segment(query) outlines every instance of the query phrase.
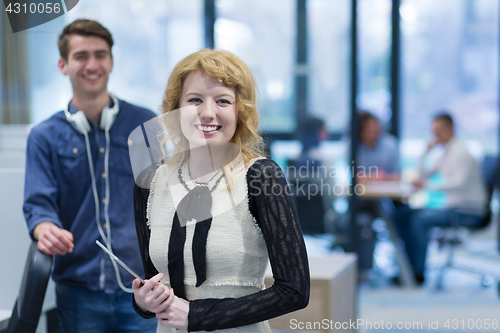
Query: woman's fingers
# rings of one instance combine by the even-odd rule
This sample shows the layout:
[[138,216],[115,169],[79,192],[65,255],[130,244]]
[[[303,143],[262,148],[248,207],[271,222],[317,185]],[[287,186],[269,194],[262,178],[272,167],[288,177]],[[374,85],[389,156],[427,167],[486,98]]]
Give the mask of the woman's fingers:
[[168,303],[168,307],[163,311],[156,314],[156,316],[160,321],[160,325],[186,330],[188,325],[189,302],[174,295],[172,289],[169,292],[169,300],[165,301],[162,306]]
[[132,284],[132,288],[133,290],[137,290],[142,286],[142,282],[137,278],[133,280]]
[[164,277],[164,273],[160,273],[148,280],[145,280],[143,284],[141,283],[139,279],[135,279],[132,285],[134,293],[135,298],[138,305],[143,309],[151,312],[156,313],[163,311],[169,306],[161,304],[169,298],[169,293],[168,288],[160,281]]
[[157,313],[165,312],[169,307],[172,303],[174,299],[174,295],[175,296],[172,289],[168,290],[165,290],[165,291],[161,296],[157,298],[158,303],[157,310],[156,314]]
[[167,306],[165,307],[171,306],[169,305],[173,302],[175,295],[174,296],[174,291],[171,287],[169,291],[168,290],[167,298],[164,302],[163,305]]

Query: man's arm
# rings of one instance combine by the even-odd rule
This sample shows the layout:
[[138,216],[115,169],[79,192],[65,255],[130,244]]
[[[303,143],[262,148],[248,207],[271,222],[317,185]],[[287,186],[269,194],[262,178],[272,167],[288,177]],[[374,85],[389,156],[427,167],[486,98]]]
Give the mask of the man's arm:
[[425,180],[431,177],[437,173],[441,162],[441,158],[436,162],[432,165],[431,169],[427,170],[424,170],[423,165],[425,159],[431,150],[441,142],[436,139],[429,143],[427,148],[424,154],[420,157],[419,161],[418,176],[419,180],[413,183],[416,185],[420,185],[416,187],[422,187]]
[[60,256],[73,251],[73,235],[68,231],[63,229],[58,217],[58,206],[57,202],[58,192],[57,182],[55,178],[50,146],[46,139],[35,129],[28,136],[26,163],[24,201],[23,210],[30,234],[33,239],[38,240],[38,247],[40,251],[49,255],[59,254]]

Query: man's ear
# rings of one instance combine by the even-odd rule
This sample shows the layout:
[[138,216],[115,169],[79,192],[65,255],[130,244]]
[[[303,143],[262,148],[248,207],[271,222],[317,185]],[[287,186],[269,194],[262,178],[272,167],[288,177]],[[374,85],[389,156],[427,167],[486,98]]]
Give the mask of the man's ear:
[[67,64],[65,60],[61,57],[60,57],[58,61],[58,67],[62,74],[64,75],[68,75],[67,70]]
[[111,68],[110,73],[111,73],[114,67],[114,59],[112,55],[111,58]]

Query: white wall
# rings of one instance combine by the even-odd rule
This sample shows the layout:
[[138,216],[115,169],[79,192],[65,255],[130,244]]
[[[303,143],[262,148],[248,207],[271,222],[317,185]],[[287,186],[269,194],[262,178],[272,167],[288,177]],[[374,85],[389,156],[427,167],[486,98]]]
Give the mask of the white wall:
[[[0,234],[0,276],[0,310],[12,310],[18,294],[27,255],[31,242],[22,211],[24,184],[25,148],[29,126],[21,125],[5,125],[0,127],[0,185],[2,189],[0,193],[0,223],[2,230]],[[47,291],[44,307],[45,311],[54,306],[55,302],[54,286],[51,282]],[[42,318],[38,332],[44,332],[44,319]]]

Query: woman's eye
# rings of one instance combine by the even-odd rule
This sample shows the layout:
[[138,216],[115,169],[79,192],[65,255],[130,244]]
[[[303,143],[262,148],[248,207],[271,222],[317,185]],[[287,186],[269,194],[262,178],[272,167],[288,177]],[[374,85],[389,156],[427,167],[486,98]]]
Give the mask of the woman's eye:
[[197,98],[192,98],[187,101],[190,103],[201,103],[201,99]]
[[227,101],[229,100],[222,99],[216,102],[219,104],[230,105],[231,105],[231,102]]

